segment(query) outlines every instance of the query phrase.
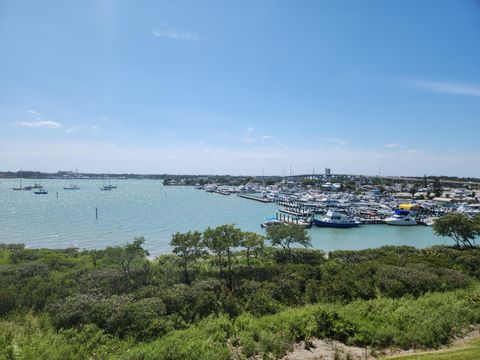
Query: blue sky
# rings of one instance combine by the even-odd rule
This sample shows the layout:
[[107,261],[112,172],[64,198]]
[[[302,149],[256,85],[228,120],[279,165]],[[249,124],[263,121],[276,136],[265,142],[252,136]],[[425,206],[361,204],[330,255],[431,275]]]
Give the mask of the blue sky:
[[320,172],[330,166],[333,172],[392,175],[440,175],[480,176],[480,1],[471,0],[393,1],[369,0],[359,1],[254,0],[248,1],[26,1],[2,0],[0,6],[0,170],[36,169],[46,171],[65,170],[158,173],[274,174],[300,173]]

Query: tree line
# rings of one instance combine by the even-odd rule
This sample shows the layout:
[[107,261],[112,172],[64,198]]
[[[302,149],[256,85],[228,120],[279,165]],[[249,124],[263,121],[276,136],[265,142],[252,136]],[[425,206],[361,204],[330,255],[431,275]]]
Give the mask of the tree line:
[[184,279],[186,283],[190,283],[188,265],[205,256],[210,252],[216,256],[219,269],[220,276],[224,275],[224,266],[226,257],[227,272],[227,276],[230,289],[233,289],[232,266],[232,258],[235,254],[233,249],[244,248],[246,252],[247,265],[250,269],[252,256],[258,257],[262,255],[265,245],[265,240],[270,240],[272,245],[276,246],[280,245],[289,256],[294,256],[291,248],[292,244],[299,244],[306,247],[311,246],[310,238],[304,227],[293,224],[282,224],[268,227],[266,233],[266,237],[253,232],[243,232],[238,228],[233,225],[228,224],[219,226],[215,228],[207,228],[203,233],[198,231],[189,231],[186,233],[175,233],[172,237],[170,244],[173,249],[173,253],[177,254],[181,259],[183,271]]

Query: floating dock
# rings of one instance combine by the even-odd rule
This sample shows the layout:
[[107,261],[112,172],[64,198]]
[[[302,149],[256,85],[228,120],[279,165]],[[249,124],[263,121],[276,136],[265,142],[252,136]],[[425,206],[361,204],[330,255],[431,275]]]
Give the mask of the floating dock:
[[267,198],[261,198],[257,196],[244,194],[237,194],[239,197],[256,201],[264,203],[270,203],[273,201]]

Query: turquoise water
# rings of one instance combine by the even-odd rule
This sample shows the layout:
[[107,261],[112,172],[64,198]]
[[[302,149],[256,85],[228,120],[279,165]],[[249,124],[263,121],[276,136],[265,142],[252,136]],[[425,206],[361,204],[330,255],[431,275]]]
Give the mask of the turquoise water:
[[[18,186],[19,181],[2,179],[0,183],[0,243],[23,243],[32,248],[46,247],[51,248],[77,247],[83,249],[103,248],[110,245],[121,245],[137,236],[145,236],[146,246],[152,255],[168,252],[170,248],[168,244],[173,233],[191,230],[199,230],[231,222],[245,231],[263,232],[259,225],[267,218],[273,215],[278,207],[274,204],[265,204],[241,198],[234,195],[226,196],[197,190],[192,187],[164,187],[159,180],[116,180],[111,182],[119,187],[111,191],[99,191],[104,182],[100,180],[77,180],[73,182],[80,186],[80,190],[62,190],[68,183],[62,180],[42,180],[42,185],[49,191],[48,195],[36,195],[30,191],[13,191],[12,187]],[[383,225],[365,225],[355,229],[336,229],[314,228],[309,230],[313,246],[327,251],[338,249],[359,249],[389,245],[411,245],[419,247],[450,243],[450,239],[435,237],[430,227],[395,227]],[[23,186],[33,185],[33,181],[23,179]],[[98,207],[98,221],[94,216]]]

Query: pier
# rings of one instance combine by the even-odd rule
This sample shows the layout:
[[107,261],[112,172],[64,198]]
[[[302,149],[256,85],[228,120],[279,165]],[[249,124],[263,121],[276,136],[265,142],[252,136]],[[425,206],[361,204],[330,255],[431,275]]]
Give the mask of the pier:
[[257,196],[244,194],[238,194],[239,197],[252,200],[264,203],[270,203],[273,201],[267,198],[261,198]]

